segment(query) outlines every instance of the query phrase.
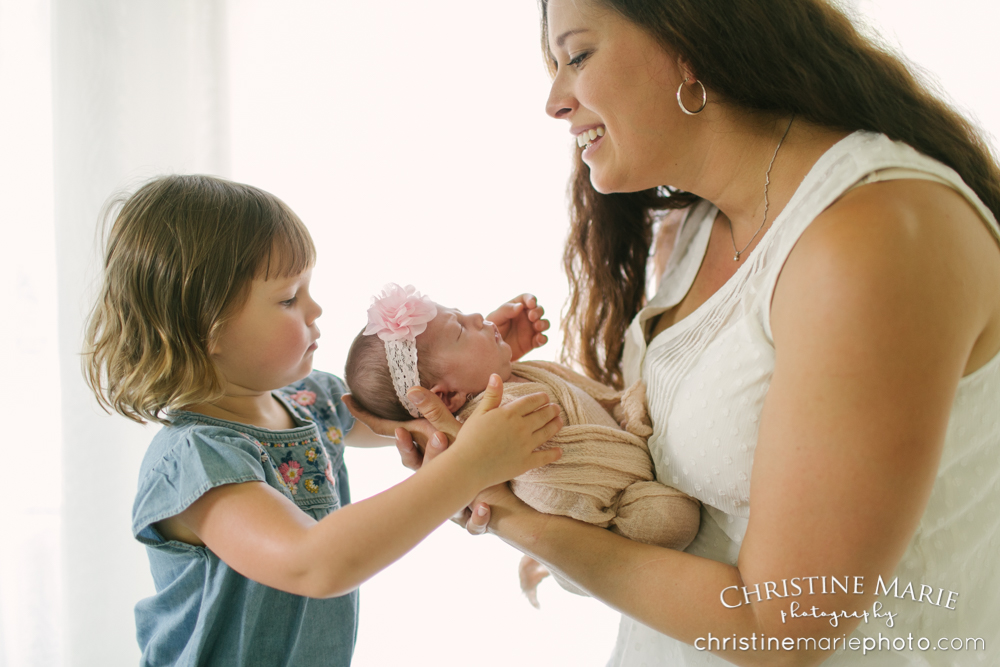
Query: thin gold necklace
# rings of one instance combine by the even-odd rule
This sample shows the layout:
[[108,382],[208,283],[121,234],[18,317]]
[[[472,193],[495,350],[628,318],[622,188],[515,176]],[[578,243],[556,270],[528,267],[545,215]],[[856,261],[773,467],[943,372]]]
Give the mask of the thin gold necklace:
[[771,169],[780,148],[789,131],[794,119],[794,114],[792,114],[785,131],[778,143],[766,172],[764,194],[764,210],[763,219],[760,225],[746,245],[742,250],[737,250],[733,229],[732,220],[729,221],[731,236],[734,252],[733,260],[738,262],[742,253],[746,251],[762,229],[767,219],[767,215],[769,206],[768,197],[769,177]]

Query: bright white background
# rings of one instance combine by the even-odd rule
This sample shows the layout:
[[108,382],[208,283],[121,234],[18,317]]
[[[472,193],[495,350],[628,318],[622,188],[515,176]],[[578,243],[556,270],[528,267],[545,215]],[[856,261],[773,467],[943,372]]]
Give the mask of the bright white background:
[[[129,515],[141,453],[153,432],[99,413],[81,382],[77,352],[95,275],[94,225],[100,205],[112,191],[166,170],[216,173],[263,187],[286,200],[312,229],[320,252],[314,289],[325,310],[317,367],[340,373],[349,340],[361,326],[369,297],[386,281],[414,284],[441,301],[468,311],[487,310],[524,289],[536,292],[556,321],[566,290],[559,262],[566,225],[564,193],[571,145],[565,127],[542,113],[548,82],[539,54],[535,3],[529,0],[482,3],[457,0],[353,2],[246,0],[0,0],[0,196],[5,253],[0,270],[5,318],[0,334],[6,473],[0,487],[0,665],[133,665],[137,658],[131,606],[152,589],[144,552],[129,534]],[[549,581],[541,586],[542,611],[531,609],[517,591],[517,553],[492,538],[472,539],[446,524],[409,555],[364,586],[356,665],[603,665],[613,642],[618,616],[593,600],[571,597]],[[855,0],[854,6],[995,136],[1000,133],[994,34],[1000,25],[1000,6],[991,0],[956,0],[947,4],[910,0]],[[348,458],[355,500],[370,495],[406,477],[393,451],[352,451]],[[558,339],[535,356],[555,358]]]

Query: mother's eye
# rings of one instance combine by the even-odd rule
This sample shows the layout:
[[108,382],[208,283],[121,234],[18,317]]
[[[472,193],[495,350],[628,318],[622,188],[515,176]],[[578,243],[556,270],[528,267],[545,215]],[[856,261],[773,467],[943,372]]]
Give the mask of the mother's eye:
[[585,51],[572,58],[568,61],[567,65],[577,67],[590,55],[590,51]]

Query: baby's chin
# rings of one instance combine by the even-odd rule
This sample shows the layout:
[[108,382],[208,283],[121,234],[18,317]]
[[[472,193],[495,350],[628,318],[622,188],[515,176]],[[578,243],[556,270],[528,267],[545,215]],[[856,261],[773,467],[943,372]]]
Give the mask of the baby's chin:
[[489,379],[491,374],[494,373],[500,376],[502,382],[507,383],[513,376],[511,363],[507,363],[498,368],[494,369],[491,373],[482,378],[481,386],[477,391],[473,392],[477,394],[486,390],[488,385]]

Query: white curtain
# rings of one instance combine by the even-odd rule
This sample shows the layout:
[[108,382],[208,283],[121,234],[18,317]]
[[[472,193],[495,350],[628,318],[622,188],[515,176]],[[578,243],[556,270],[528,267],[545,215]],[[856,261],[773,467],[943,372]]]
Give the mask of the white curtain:
[[[208,172],[271,189],[298,211],[315,235],[320,255],[314,283],[325,313],[317,366],[338,373],[371,293],[386,281],[410,282],[450,305],[481,311],[520,291],[535,291],[556,317],[566,290],[558,265],[566,224],[564,192],[570,146],[566,126],[543,117],[547,81],[539,56],[535,2],[476,3],[465,0],[354,2],[251,0],[0,0],[0,279],[3,308],[0,324],[0,408],[6,469],[0,484],[0,666],[135,664],[137,656],[132,609],[137,600],[153,591],[145,555],[129,533],[138,464],[154,431],[99,411],[80,375],[81,331],[97,281],[97,216],[109,194],[163,172]],[[445,525],[409,555],[364,586],[357,667],[397,664],[604,664],[618,617],[593,600],[570,597],[549,582],[542,585],[540,613],[519,598],[514,571],[518,554],[491,538],[472,539]],[[996,136],[1000,131],[992,35],[1000,21],[1000,5],[990,0],[954,0],[947,10],[911,0],[853,0],[853,4]],[[355,499],[377,492],[405,476],[392,451],[357,451],[348,455]],[[535,356],[553,359],[558,339]]]
[[102,204],[112,192],[164,171],[227,172],[228,138],[224,2],[213,0],[4,0],[0,5],[0,71],[3,77],[3,169],[1,182],[6,246],[2,265],[8,316],[3,327],[3,423],[7,426],[5,456],[9,464],[2,486],[4,515],[0,594],[2,598],[0,665],[103,665],[135,663],[137,657],[132,606],[152,589],[145,557],[130,536],[130,513],[139,461],[153,432],[101,413],[82,381],[79,360],[82,327],[96,286],[98,243],[95,224]]
[[60,564],[60,508],[62,499],[60,406],[55,295],[56,289],[53,207],[49,29],[48,2],[0,1],[0,240],[0,279],[3,316],[0,323],[0,421],[4,426],[2,453],[7,464],[0,482],[0,660],[0,666],[59,664]]
[[100,208],[112,192],[164,171],[227,173],[228,137],[224,2],[217,0],[54,0],[52,4],[55,221],[61,391],[62,471],[61,553],[64,664],[71,665],[124,664],[135,661],[136,649],[132,608],[137,598],[151,591],[148,567],[130,534],[130,516],[139,462],[154,431],[102,413],[82,382],[78,359],[82,327],[96,287],[98,246],[94,225]]

